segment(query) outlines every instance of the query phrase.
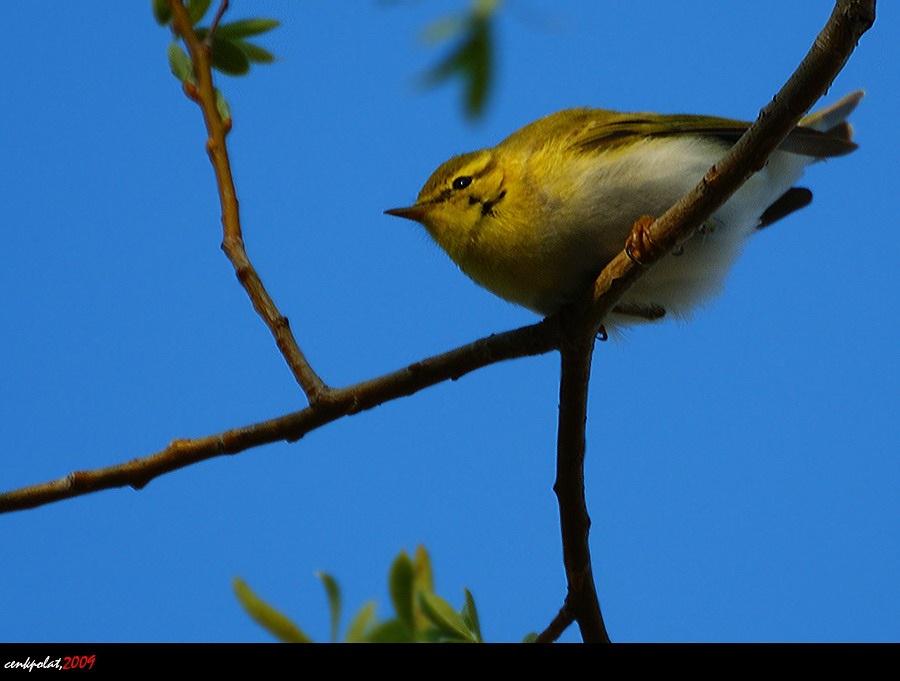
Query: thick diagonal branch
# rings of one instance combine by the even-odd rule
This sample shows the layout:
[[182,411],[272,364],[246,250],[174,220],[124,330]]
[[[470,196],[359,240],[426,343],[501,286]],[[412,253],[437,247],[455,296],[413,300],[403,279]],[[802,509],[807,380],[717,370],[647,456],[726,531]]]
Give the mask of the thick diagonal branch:
[[875,0],[838,0],[829,19],[805,57],[771,102],[762,109],[757,120],[723,158],[707,172],[702,181],[647,228],[650,241],[656,246],[643,254],[640,265],[623,250],[603,271],[595,282],[591,304],[590,322],[596,330],[618,300],[643,273],[645,269],[685,240],[737,190],[749,176],[763,167],[768,158],[797,124],[802,116],[825,94],[849,58],[862,35],[873,25],[875,18]]

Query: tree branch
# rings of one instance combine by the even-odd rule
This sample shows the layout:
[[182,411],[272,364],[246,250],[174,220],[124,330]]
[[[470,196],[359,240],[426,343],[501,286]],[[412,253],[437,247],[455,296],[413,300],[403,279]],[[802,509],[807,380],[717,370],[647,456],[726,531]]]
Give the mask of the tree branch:
[[588,538],[590,523],[584,492],[584,463],[586,447],[585,431],[592,351],[594,346],[594,334],[586,333],[581,326],[575,329],[564,329],[560,347],[561,363],[560,396],[557,454],[557,472],[554,489],[558,499],[564,563],[568,588],[564,609],[576,619],[585,642],[610,642],[609,637],[604,624],[594,583]]
[[[239,206],[227,149],[226,137],[231,128],[231,120],[222,120],[217,107],[217,97],[211,74],[210,46],[197,38],[186,10],[180,0],[168,0],[172,13],[174,29],[184,42],[190,54],[197,85],[185,83],[185,93],[199,105],[203,114],[208,136],[206,148],[215,173],[222,213],[222,222],[224,235],[221,247],[232,264],[238,279],[250,298],[254,308],[269,328],[281,353],[285,359],[299,385],[303,388],[311,406],[331,390],[312,368],[291,332],[288,319],[282,315],[262,283],[245,250],[241,231]],[[228,3],[223,3],[214,20],[215,26]]]
[[875,0],[837,0],[833,12],[802,62],[769,104],[762,109],[757,120],[723,158],[709,170],[701,182],[690,192],[652,223],[637,221],[634,236],[648,247],[639,258],[634,258],[624,249],[603,271],[595,282],[591,304],[590,324],[596,330],[618,300],[642,274],[644,270],[684,241],[730,197],[750,175],[762,168],[768,158],[797,124],[800,119],[826,92],[851,55],[861,36],[873,25],[875,18]]
[[749,176],[763,167],[769,156],[797,124],[801,117],[823,96],[852,53],[860,37],[874,24],[875,0],[838,0],[830,17],[803,61],[755,122],[719,163],[712,167],[696,187],[656,220],[647,217],[637,220],[625,248],[603,269],[590,292],[580,303],[564,313],[563,334],[560,345],[562,364],[556,482],[554,486],[558,499],[568,591],[562,611],[575,618],[585,641],[609,641],[603,622],[592,574],[588,537],[590,524],[584,493],[585,426],[587,415],[587,393],[594,336],[602,327],[602,320],[628,290],[652,264],[685,240],[729,198]]
[[326,401],[280,417],[199,438],[174,440],[164,450],[128,462],[94,470],[74,472],[60,479],[0,494],[0,513],[23,510],[106,489],[129,486],[139,490],[156,477],[215,457],[234,454],[255,447],[279,441],[295,441],[323,425],[398,398],[408,396],[425,388],[447,380],[455,380],[470,372],[500,361],[546,353],[557,347],[559,335],[558,318],[552,318],[533,325],[486,337],[442,354],[421,360],[397,371],[344,388],[331,390]]
[[535,639],[534,643],[552,643],[556,641],[568,627],[574,622],[574,618],[568,608],[564,605],[543,632],[541,632]]

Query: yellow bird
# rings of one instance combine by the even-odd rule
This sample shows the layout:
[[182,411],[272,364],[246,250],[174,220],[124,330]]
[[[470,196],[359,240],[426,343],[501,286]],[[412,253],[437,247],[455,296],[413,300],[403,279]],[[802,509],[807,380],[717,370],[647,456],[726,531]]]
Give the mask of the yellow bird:
[[[748,128],[747,122],[709,116],[626,113],[600,109],[581,108],[561,111],[526,125],[494,147],[456,156],[439,166],[423,186],[414,205],[385,212],[419,222],[466,275],[500,297],[546,316],[576,299],[623,246],[635,220],[644,215],[658,216],[690,190]],[[793,186],[812,162],[853,152],[852,130],[846,120],[864,94],[856,92],[803,119],[768,160],[691,238],[656,264],[628,291],[605,322],[612,326],[659,319],[668,314],[681,318],[718,291],[745,241],[753,232],[810,203],[811,191]]]

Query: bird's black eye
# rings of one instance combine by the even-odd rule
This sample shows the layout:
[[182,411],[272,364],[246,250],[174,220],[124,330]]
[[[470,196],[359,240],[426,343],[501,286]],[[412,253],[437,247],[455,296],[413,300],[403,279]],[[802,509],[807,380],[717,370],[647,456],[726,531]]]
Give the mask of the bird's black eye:
[[452,185],[453,190],[459,190],[463,189],[467,187],[471,184],[473,178],[470,176],[459,176],[453,180]]

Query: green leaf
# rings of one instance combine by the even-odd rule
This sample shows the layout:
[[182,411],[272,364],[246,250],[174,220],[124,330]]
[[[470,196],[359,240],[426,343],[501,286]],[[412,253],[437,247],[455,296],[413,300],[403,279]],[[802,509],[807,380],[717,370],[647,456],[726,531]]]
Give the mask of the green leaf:
[[365,642],[367,631],[375,617],[376,606],[374,601],[369,601],[363,606],[349,624],[346,636],[346,642],[351,643]]
[[341,607],[341,598],[340,589],[335,579],[330,575],[320,571],[317,575],[322,581],[328,598],[331,624],[331,631],[330,640],[336,643],[339,629],[339,623]]
[[401,551],[392,564],[389,575],[389,587],[391,599],[399,620],[410,629],[415,629],[414,614],[414,585],[415,575],[413,563],[405,551]]
[[474,599],[469,590],[464,588],[464,593],[465,601],[462,609],[460,615],[466,627],[474,636],[478,642],[482,642],[479,619]]
[[447,40],[463,32],[467,26],[467,22],[465,17],[457,15],[452,15],[443,18],[431,24],[421,33],[421,37],[424,42],[428,44],[436,44]]
[[532,632],[527,635],[523,639],[522,643],[534,643],[536,642],[538,637],[537,633],[533,632]]
[[300,643],[308,643],[312,641],[292,623],[288,618],[256,596],[246,583],[236,577],[233,581],[233,587],[238,600],[249,615],[253,619],[278,639],[285,642]]
[[171,11],[169,6],[166,0],[152,0],[152,8],[154,17],[158,24],[164,26],[168,25],[172,18]]
[[259,35],[281,26],[278,20],[263,18],[251,18],[223,24],[220,24],[217,29],[217,35],[230,39],[240,39],[255,35]]
[[416,591],[434,592],[433,579],[433,575],[431,565],[430,558],[424,546],[419,545],[416,550],[413,560],[413,564],[415,572],[415,585]]
[[230,112],[230,108],[224,96],[217,87],[215,90],[216,103],[217,111],[222,121],[231,120],[232,117]]
[[465,623],[459,614],[442,598],[432,593],[422,592],[419,597],[423,612],[443,636],[451,640],[473,642],[477,640],[470,630],[466,627]]
[[187,0],[185,7],[191,21],[192,26],[197,24],[206,14],[211,4],[211,0]]
[[398,619],[391,619],[377,625],[372,628],[365,638],[366,641],[372,643],[416,643],[414,632],[405,624]]
[[179,80],[183,82],[195,82],[191,60],[190,58],[179,45],[173,42],[169,44],[167,52],[170,69],[173,75]]
[[471,117],[479,116],[483,112],[491,79],[492,64],[491,33],[491,27],[488,20],[477,20],[469,42],[464,49],[462,59],[462,66],[465,83],[465,106],[467,114]]
[[500,4],[500,0],[474,0],[474,6],[472,10],[473,14],[482,17],[488,17],[496,11]]
[[243,40],[236,40],[235,42],[246,55],[251,62],[258,63],[271,63],[275,61],[275,56],[263,48]]
[[212,48],[212,66],[217,69],[229,75],[244,75],[249,71],[250,65],[248,57],[240,47],[232,41],[221,37],[217,34],[213,37]]
[[[225,50],[225,58],[235,62],[240,69],[246,64],[246,69],[250,69],[250,62],[257,63],[272,63],[277,59],[271,52],[257,45],[241,39],[233,39],[229,37],[223,37],[217,32],[213,40],[214,65],[219,69],[219,65],[215,60],[217,50]],[[195,32],[199,40],[205,41],[209,32],[208,27],[195,28]],[[233,75],[243,75],[247,70],[236,73],[229,71],[225,68],[220,68],[223,72]],[[235,48],[242,52],[243,56],[232,54]]]
[[[423,592],[434,593],[433,575],[431,565],[430,558],[424,546],[418,545],[413,557],[414,579],[414,585],[413,590],[415,594]],[[428,619],[422,612],[419,600],[416,598],[414,615],[415,619],[415,629],[419,631],[428,625]]]
[[464,38],[460,42],[446,57],[425,75],[425,85],[434,86],[444,82],[453,77],[458,77],[463,81],[464,93],[464,110],[469,117],[477,117],[483,112],[492,79],[493,60],[491,19],[489,14],[475,14],[469,20]]

